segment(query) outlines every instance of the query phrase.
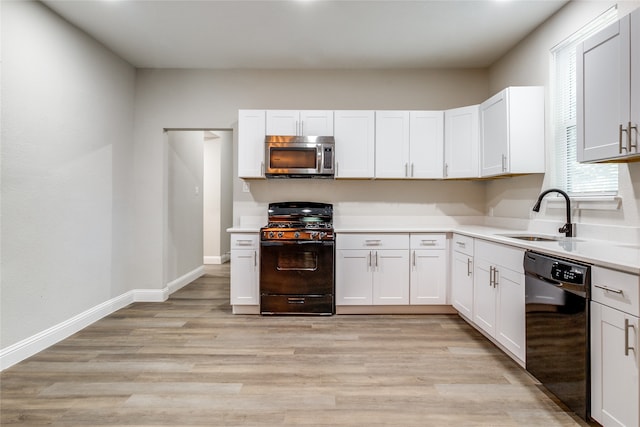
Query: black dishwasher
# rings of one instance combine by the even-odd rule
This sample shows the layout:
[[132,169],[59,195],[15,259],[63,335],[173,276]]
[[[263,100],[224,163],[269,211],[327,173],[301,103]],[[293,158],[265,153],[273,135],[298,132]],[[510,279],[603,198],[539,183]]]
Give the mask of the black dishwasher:
[[524,259],[526,319],[526,369],[569,408],[582,418],[588,420],[590,413],[589,315],[590,285],[590,266],[572,261],[530,251],[526,251]]

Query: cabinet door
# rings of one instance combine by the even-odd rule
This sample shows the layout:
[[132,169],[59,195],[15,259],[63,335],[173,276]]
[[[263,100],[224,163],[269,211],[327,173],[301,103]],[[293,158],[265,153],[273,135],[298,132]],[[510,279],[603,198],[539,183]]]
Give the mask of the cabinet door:
[[405,305],[409,304],[409,250],[376,250],[372,252],[372,264],[374,272],[373,277],[373,304],[382,305]]
[[[604,426],[640,426],[639,343],[639,329],[640,323],[637,317],[628,315],[622,312],[598,303],[591,302],[591,389],[592,397],[591,407],[592,417]],[[625,352],[626,346],[633,347]]]
[[473,258],[461,252],[453,251],[452,268],[451,293],[452,305],[463,315],[469,319],[473,319]]
[[446,273],[447,267],[445,250],[412,250],[411,255],[410,290],[410,304],[446,304],[447,290],[447,277]]
[[409,111],[376,111],[375,122],[375,178],[404,178],[408,176],[409,170]]
[[334,118],[333,111],[327,110],[302,110],[300,113],[300,123],[299,131],[300,135],[311,136],[334,136]]
[[336,168],[336,178],[374,178],[375,141],[375,117],[373,111],[347,111],[334,111],[334,121]]
[[476,256],[476,263],[474,271],[475,278],[474,283],[473,312],[473,319],[475,324],[492,336],[495,336],[496,326],[496,289],[493,284],[494,276],[494,269],[490,262],[484,259],[480,259]]
[[294,136],[299,134],[298,131],[300,124],[300,115],[298,110],[266,110],[266,135],[285,135]]
[[629,120],[630,92],[630,39],[629,17],[627,16],[588,39],[577,47],[577,155],[578,161],[583,162],[613,158],[628,154],[626,147],[627,135],[621,132],[621,127],[626,128]]
[[336,278],[336,305],[372,305],[373,300],[372,279],[372,268],[371,263],[372,251],[368,250],[342,250],[338,249],[336,252],[336,266],[335,270]]
[[411,111],[409,120],[410,128],[409,133],[410,144],[409,155],[410,161],[408,177],[413,178],[443,178],[443,172],[444,128],[444,115],[442,111]]
[[497,267],[497,271],[495,274],[495,286],[497,290],[496,325],[496,339],[506,348],[522,361],[525,361],[525,301],[524,274],[513,271],[503,267]]
[[445,158],[445,178],[471,178],[479,176],[479,163],[478,159],[479,147],[479,105],[474,105],[445,111],[445,142],[444,146]]
[[485,101],[480,107],[481,135],[481,176],[490,176],[503,174],[508,171],[508,159],[509,137],[508,118],[509,104],[508,91],[504,90]]
[[230,286],[230,301],[231,305],[259,305],[259,268],[258,251],[255,249],[233,249],[231,253],[230,275],[231,279]]
[[241,178],[264,178],[265,131],[265,110],[240,110],[238,120],[238,176]]
[[631,37],[630,35],[631,45],[631,84],[630,95],[631,99],[630,122],[636,128],[631,131],[632,143],[636,145],[635,153],[640,153],[640,123],[640,9],[636,9],[630,16],[631,21],[630,25]]

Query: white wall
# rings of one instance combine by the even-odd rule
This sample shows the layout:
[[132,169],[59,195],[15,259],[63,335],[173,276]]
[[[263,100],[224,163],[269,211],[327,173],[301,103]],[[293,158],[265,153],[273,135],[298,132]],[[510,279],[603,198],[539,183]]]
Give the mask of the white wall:
[[[509,85],[543,85],[546,89],[546,136],[547,172],[553,165],[553,135],[550,102],[550,73],[551,49],[616,3],[616,1],[572,1],[502,58],[490,68],[490,92],[494,93]],[[533,204],[541,190],[551,187],[549,173],[544,176],[528,176],[503,180],[490,181],[487,186],[487,212],[500,217],[529,218]],[[619,226],[637,226],[640,222],[640,162],[619,165],[619,194],[622,198],[622,209],[616,211],[586,210],[576,213],[575,221],[581,224]],[[640,0],[617,2],[620,17],[640,6]],[[563,222],[564,210],[554,209],[534,215],[539,219],[556,218]]]
[[133,111],[135,72],[132,67],[37,2],[2,1],[2,153],[1,163],[2,185],[2,244],[1,322],[0,347],[5,348],[129,290],[128,265],[136,262],[131,258],[129,208],[132,204],[131,186]]
[[168,131],[167,136],[167,142],[165,147],[167,151],[167,195],[165,245],[165,283],[169,283],[202,266],[203,262],[203,203],[204,131]]

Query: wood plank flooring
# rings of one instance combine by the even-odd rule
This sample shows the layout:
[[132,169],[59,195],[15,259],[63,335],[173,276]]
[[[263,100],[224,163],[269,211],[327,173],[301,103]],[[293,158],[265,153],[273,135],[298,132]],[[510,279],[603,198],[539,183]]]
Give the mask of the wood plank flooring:
[[337,426],[574,426],[587,425],[565,410],[524,371],[456,315],[341,315],[329,317],[271,317],[231,315],[229,303],[229,264],[208,267],[204,276],[172,295],[166,303],[134,303],[1,374],[1,426],[18,426]]

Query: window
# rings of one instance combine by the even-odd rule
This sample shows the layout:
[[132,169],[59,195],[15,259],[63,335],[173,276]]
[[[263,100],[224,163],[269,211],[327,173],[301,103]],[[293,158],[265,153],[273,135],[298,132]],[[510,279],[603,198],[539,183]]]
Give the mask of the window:
[[580,164],[576,160],[576,46],[591,35],[617,20],[617,9],[613,7],[563,42],[552,49],[552,99],[554,115],[555,164],[551,179],[555,187],[563,189],[573,196],[590,196],[613,195],[617,194],[618,188],[618,166],[614,164]]

